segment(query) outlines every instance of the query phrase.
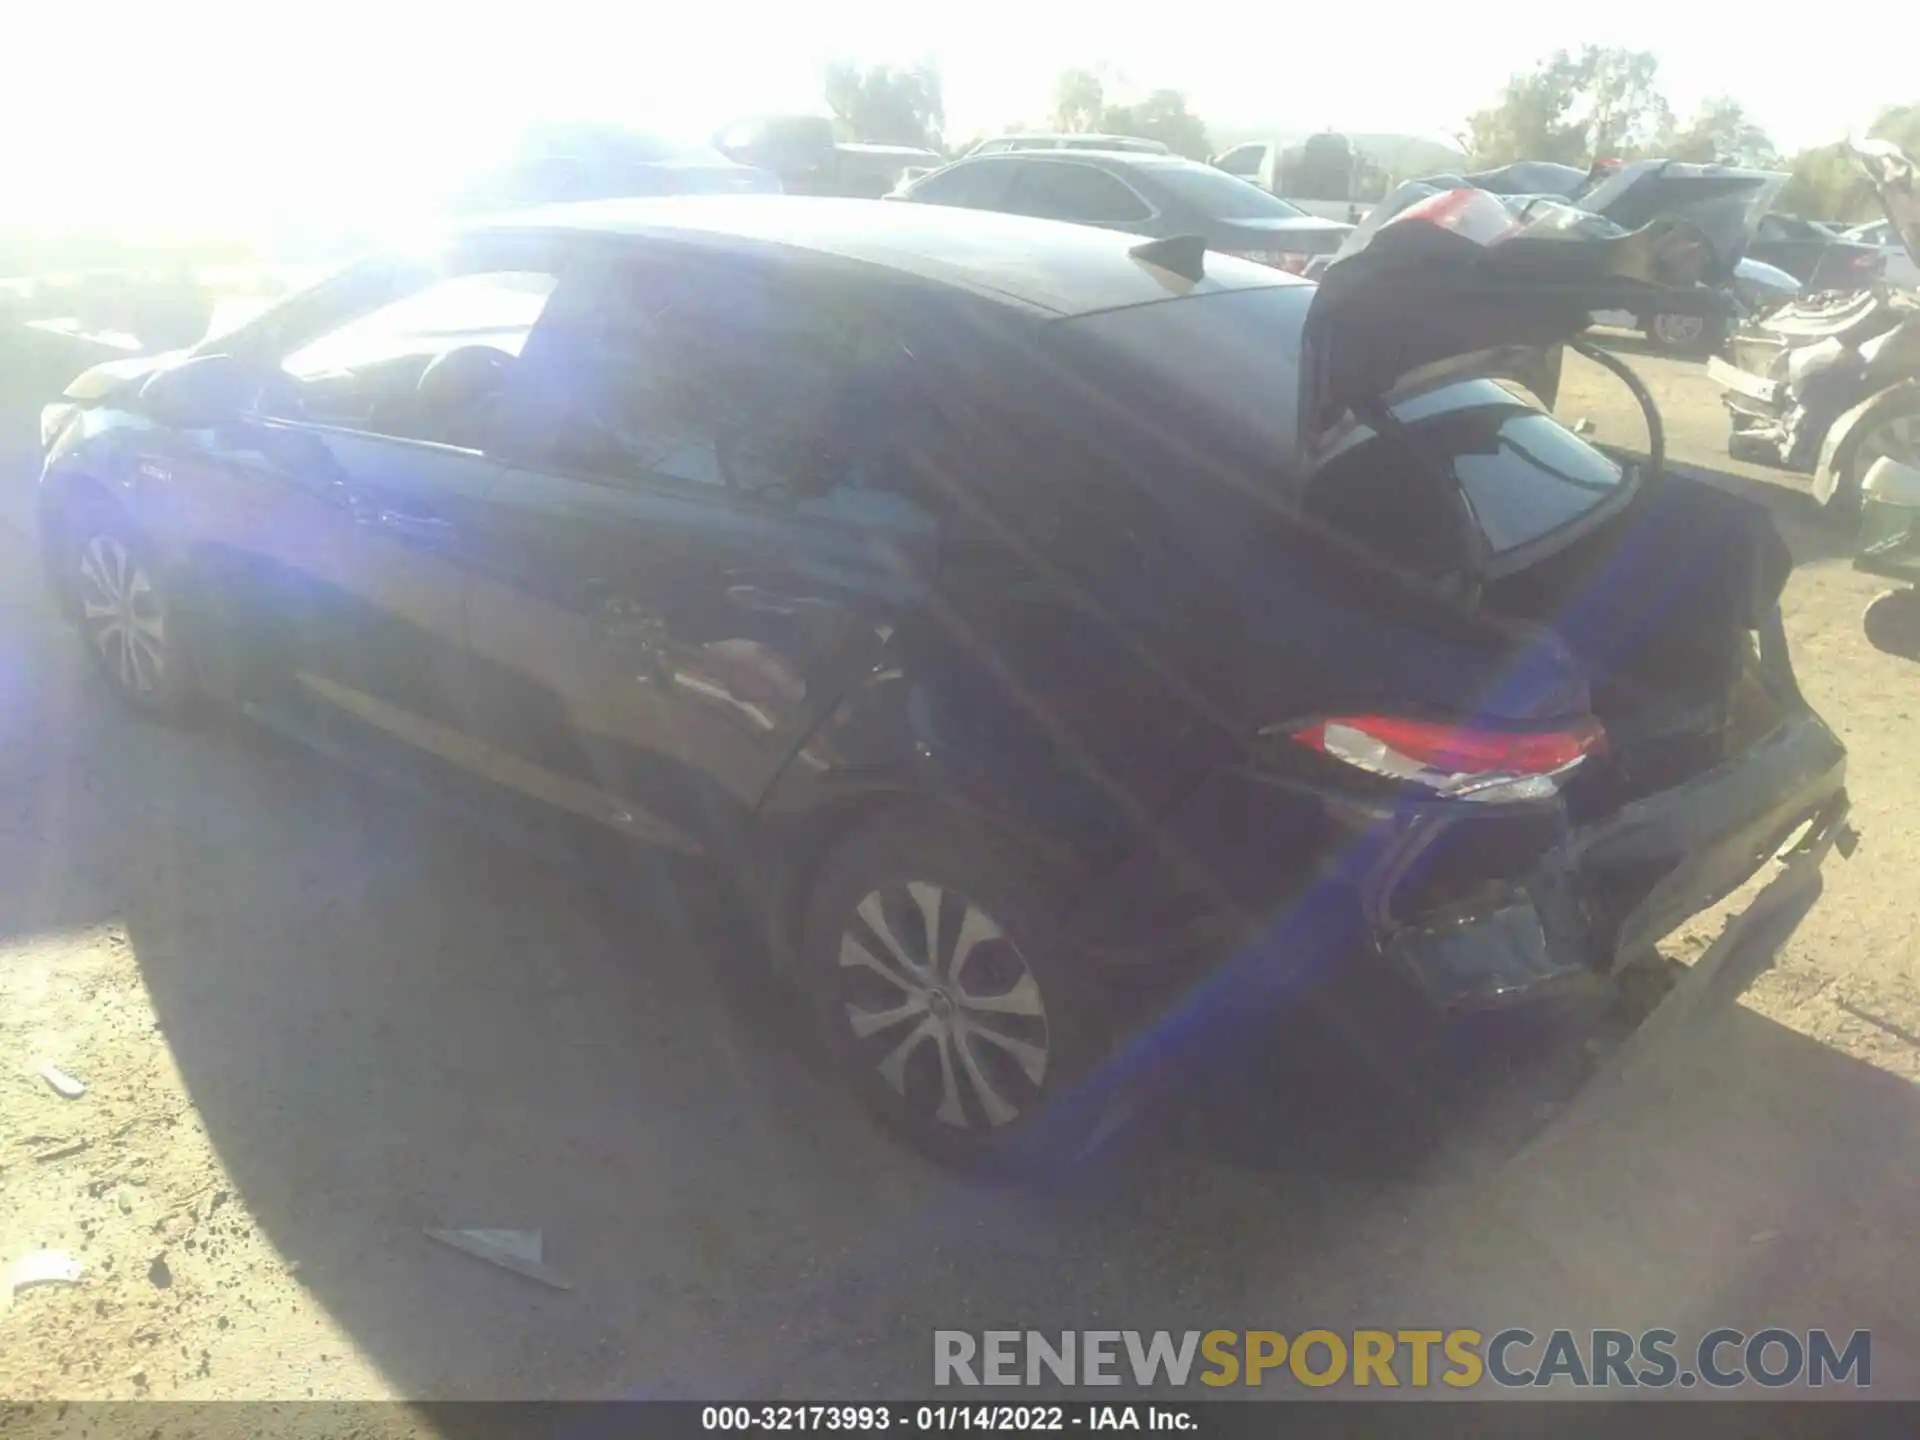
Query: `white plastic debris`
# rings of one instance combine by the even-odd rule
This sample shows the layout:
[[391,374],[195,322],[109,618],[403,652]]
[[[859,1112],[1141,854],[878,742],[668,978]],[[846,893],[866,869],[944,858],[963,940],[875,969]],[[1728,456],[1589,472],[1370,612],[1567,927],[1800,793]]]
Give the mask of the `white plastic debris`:
[[48,1062],[40,1067],[38,1073],[55,1092],[67,1099],[78,1099],[86,1093],[87,1085]]
[[39,1250],[28,1254],[15,1265],[11,1281],[11,1291],[16,1294],[27,1289],[43,1285],[77,1284],[83,1272],[82,1264],[64,1252],[57,1250]]
[[1584,436],[1593,434],[1596,428],[1594,423],[1590,418],[1582,417],[1573,422],[1571,429],[1574,434]]
[[562,1291],[572,1291],[572,1282],[543,1262],[543,1238],[540,1231],[526,1231],[472,1228],[456,1230],[427,1228],[424,1233],[430,1238],[498,1266]]

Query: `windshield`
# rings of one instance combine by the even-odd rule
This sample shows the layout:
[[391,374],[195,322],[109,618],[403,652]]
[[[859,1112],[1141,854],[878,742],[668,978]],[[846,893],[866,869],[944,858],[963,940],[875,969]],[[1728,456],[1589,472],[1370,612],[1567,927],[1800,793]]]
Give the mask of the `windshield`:
[[1209,217],[1224,220],[1240,220],[1303,217],[1306,212],[1250,182],[1209,166],[1196,165],[1159,167],[1145,173],[1152,184]]

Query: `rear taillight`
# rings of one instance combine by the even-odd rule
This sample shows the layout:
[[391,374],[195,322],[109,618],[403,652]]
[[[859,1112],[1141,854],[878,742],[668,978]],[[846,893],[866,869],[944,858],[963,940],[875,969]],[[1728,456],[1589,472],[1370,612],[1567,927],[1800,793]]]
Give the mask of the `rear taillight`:
[[1307,253],[1272,250],[1247,250],[1234,252],[1241,258],[1296,274],[1301,274],[1314,257]]
[[1849,256],[1847,262],[1848,268],[1854,272],[1864,274],[1880,274],[1884,265],[1884,258],[1878,253],[1869,251],[1856,253]]
[[1449,798],[1502,802],[1541,798],[1556,794],[1562,778],[1605,742],[1599,722],[1588,717],[1544,729],[1504,730],[1444,724],[1392,716],[1359,715],[1328,718],[1287,732],[1292,740],[1368,773],[1417,785]]

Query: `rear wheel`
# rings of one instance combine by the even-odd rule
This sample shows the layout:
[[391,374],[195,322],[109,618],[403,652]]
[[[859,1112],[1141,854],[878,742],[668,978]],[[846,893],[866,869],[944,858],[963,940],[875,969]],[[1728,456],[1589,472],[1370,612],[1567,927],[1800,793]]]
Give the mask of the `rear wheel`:
[[1051,893],[1035,869],[982,827],[932,810],[889,813],[849,837],[821,867],[810,901],[802,967],[823,1039],[849,1085],[890,1127],[939,1159],[974,1164],[1026,1163],[1081,1154],[1104,1114],[1104,1105],[1078,1086],[1104,1049],[1105,1026],[1095,994],[1065,942]]
[[70,573],[75,614],[95,666],[119,699],[141,713],[174,720],[188,714],[197,695],[182,642],[182,622],[163,574],[142,537],[109,507],[84,508],[70,525]]

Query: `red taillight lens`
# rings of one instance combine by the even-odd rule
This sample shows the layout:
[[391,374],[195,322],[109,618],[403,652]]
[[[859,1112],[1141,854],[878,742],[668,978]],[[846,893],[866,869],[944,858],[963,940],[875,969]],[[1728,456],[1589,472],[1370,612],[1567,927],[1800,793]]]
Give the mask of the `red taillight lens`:
[[1294,741],[1373,774],[1414,783],[1451,797],[1492,800],[1539,798],[1557,792],[1560,777],[1604,743],[1604,733],[1598,722],[1589,717],[1539,730],[1503,730],[1449,725],[1392,716],[1362,715],[1329,718],[1288,732]]

